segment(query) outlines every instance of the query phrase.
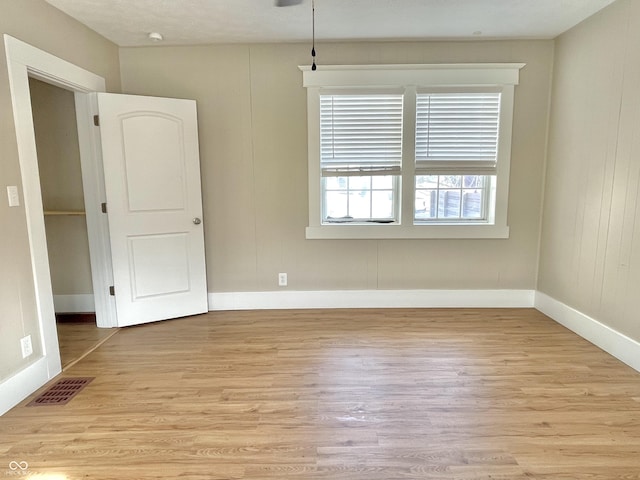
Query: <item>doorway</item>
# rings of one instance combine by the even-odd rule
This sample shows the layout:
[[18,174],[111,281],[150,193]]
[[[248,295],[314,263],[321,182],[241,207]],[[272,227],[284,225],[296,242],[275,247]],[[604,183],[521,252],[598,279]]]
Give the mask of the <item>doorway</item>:
[[[42,355],[0,385],[0,411],[5,411],[61,372],[61,366],[49,259],[29,82],[30,78],[70,92],[75,101],[78,141],[96,320],[98,327],[113,327],[130,325],[206,312],[208,307],[204,256],[204,244],[195,101],[125,95],[105,94],[105,82],[103,78],[5,34],[4,38],[23,192],[24,208],[28,232],[39,330],[32,340],[42,346]],[[109,145],[109,175],[121,178],[123,165],[137,182],[110,182],[112,205],[107,205],[103,149]],[[149,171],[156,178],[171,179],[171,205],[165,205],[164,186],[154,182],[148,185]],[[116,312],[116,298],[123,302],[133,298],[135,310],[124,316]],[[174,223],[159,221],[159,215],[149,215],[145,222],[139,216],[154,211],[174,213]],[[174,166],[178,175],[170,175],[166,168],[157,170],[158,158],[165,167]],[[113,152],[125,153],[125,163],[112,160]],[[120,260],[112,262],[112,245],[116,244]],[[134,271],[135,283],[121,274]],[[126,185],[129,195],[124,197],[118,189]],[[114,143],[124,145],[123,149],[113,148]],[[153,307],[163,315],[149,313]],[[120,111],[126,96],[126,111]],[[115,265],[120,275],[116,280]],[[114,140],[114,132],[122,136]],[[164,202],[153,202],[160,197]]]
[[86,217],[74,93],[34,78],[29,78],[29,85],[38,163],[50,271],[56,318],[56,326],[62,366],[64,371],[92,351],[115,332],[97,327]]
[[115,326],[115,307],[108,297],[108,287],[111,276],[110,255],[108,243],[108,222],[97,214],[104,197],[104,187],[100,185],[103,165],[98,155],[99,140],[91,130],[93,109],[88,93],[105,91],[105,82],[103,78],[5,34],[4,41],[23,192],[23,199],[30,246],[39,330],[32,340],[42,345],[42,355],[27,366],[0,384],[0,412],[6,411],[61,372],[61,368],[45,230],[29,85],[29,76],[73,92],[78,123],[78,133],[86,207],[88,212],[86,217],[91,248],[92,284],[96,290],[94,298],[97,313],[102,311],[104,326]]

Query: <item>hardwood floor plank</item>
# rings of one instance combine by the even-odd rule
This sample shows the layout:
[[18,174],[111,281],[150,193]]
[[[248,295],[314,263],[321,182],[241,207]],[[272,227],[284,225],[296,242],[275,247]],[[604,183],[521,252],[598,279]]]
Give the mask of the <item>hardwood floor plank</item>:
[[[119,329],[105,329],[97,327],[95,321],[95,315],[92,316],[92,321],[87,321],[87,319],[80,315],[66,315],[65,321],[60,321],[56,324],[58,336],[61,359],[63,370],[68,368],[92,351],[109,338],[117,333]],[[81,321],[73,320],[74,317],[81,317]]]

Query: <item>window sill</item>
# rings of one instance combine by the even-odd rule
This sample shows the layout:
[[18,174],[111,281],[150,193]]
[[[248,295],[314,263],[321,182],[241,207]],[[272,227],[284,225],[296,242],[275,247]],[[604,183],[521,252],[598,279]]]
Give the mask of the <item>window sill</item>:
[[408,227],[400,225],[342,225],[333,225],[311,226],[306,228],[306,239],[505,239],[509,238],[509,227],[496,225],[413,225]]

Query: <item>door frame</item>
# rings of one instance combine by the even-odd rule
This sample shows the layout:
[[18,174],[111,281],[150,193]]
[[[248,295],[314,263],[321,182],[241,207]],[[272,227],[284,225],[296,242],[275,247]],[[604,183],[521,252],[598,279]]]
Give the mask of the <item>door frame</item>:
[[43,356],[24,369],[0,384],[0,413],[16,404],[49,380],[61,372],[61,367],[46,239],[29,84],[28,79],[32,77],[61,88],[74,92],[78,130],[78,137],[81,161],[92,275],[97,321],[99,327],[116,327],[115,303],[108,292],[112,274],[107,216],[101,213],[101,203],[106,201],[104,191],[104,175],[100,150],[99,128],[93,128],[93,116],[97,110],[94,92],[105,92],[105,79],[4,33],[4,42],[16,135],[35,292]]

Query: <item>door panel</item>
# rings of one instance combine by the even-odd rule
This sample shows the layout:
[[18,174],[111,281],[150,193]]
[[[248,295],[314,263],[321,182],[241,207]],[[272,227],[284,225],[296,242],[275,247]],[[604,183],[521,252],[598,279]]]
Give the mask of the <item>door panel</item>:
[[203,226],[193,220],[202,216],[199,158],[195,101],[99,93],[98,100],[112,256],[118,325],[124,326],[207,312],[207,303]]
[[176,234],[133,237],[129,237],[129,250],[131,255],[130,264],[130,273],[134,281],[132,296],[135,300],[153,296],[173,294],[188,292],[190,288],[188,264],[188,240],[186,232]]
[[[122,129],[124,140],[124,164],[127,183],[127,193],[130,211],[184,210],[187,204],[186,191],[186,162],[182,132],[185,126],[181,118],[152,115],[145,112],[122,118]],[[153,169],[149,169],[149,159],[153,160]],[[151,183],[155,188],[146,188]]]

